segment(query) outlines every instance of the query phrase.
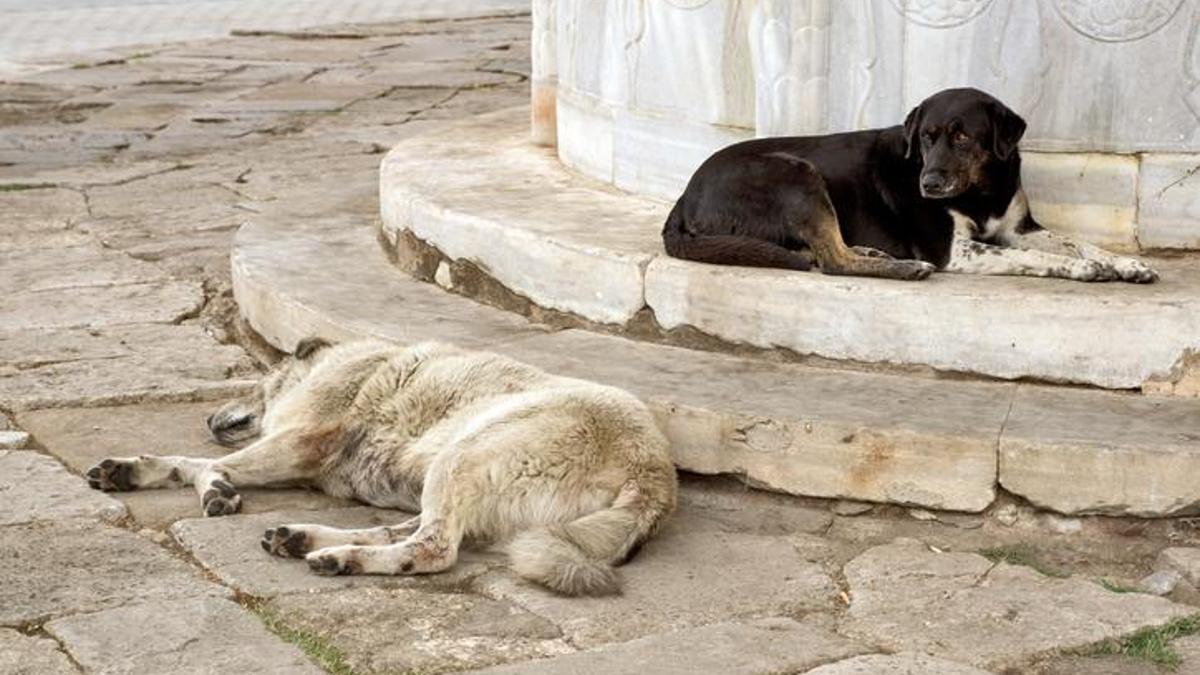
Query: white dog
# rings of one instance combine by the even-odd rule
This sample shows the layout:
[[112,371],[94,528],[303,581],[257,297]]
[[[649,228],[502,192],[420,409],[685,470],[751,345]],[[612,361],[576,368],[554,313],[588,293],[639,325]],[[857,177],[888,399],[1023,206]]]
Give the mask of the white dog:
[[105,460],[88,472],[89,483],[97,489],[118,490],[195,485],[206,516],[238,512],[241,502],[237,487],[306,483],[334,496],[355,498],[373,505],[421,512],[419,516],[395,526],[348,531],[316,525],[287,525],[266,531],[261,545],[275,555],[306,558],[312,570],[324,574],[414,574],[438,572],[453,566],[463,537],[506,542],[515,572],[564,594],[604,594],[618,589],[613,567],[625,561],[675,507],[677,483],[667,444],[646,407],[628,392],[584,381],[558,377],[498,355],[430,343],[404,348],[370,340],[334,346],[320,340],[306,339],[245,398],[226,404],[207,421],[216,439],[227,445],[260,436],[242,450],[216,460],[149,456]]

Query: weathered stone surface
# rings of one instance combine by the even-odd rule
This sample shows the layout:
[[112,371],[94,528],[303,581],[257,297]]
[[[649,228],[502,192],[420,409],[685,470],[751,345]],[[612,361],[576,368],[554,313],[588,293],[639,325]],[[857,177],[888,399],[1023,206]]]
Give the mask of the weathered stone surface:
[[181,520],[174,524],[170,531],[176,541],[206,569],[227,585],[245,594],[257,597],[272,597],[282,594],[323,591],[357,586],[398,587],[457,587],[501,560],[488,553],[464,551],[455,567],[446,573],[416,577],[360,576],[321,576],[314,574],[302,560],[284,559],[272,556],[261,548],[260,541],[266,529],[288,524],[313,523],[337,527],[369,527],[398,524],[412,516],[401,512],[363,507],[315,511],[291,510],[257,514]]
[[1190,583],[1195,586],[1200,584],[1200,548],[1194,547],[1171,547],[1162,551],[1157,563],[1160,568],[1178,572]]
[[1200,166],[1200,155],[1148,153],[1142,156],[1138,185],[1139,194],[1138,235],[1141,246],[1149,248],[1171,248],[1194,249],[1200,248]]
[[721,477],[714,478],[684,474],[681,478],[677,512],[672,517],[672,521],[685,514],[710,522],[722,529],[760,535],[786,535],[798,533],[820,533],[827,530],[832,520],[830,513],[818,507],[800,504],[793,497],[775,494],[751,488],[736,479]]
[[311,663],[297,647],[284,643],[267,631],[256,617],[229,600],[211,597],[180,600],[156,601],[63,618],[48,623],[44,628],[61,642],[74,659],[90,671],[100,673],[252,673],[317,675],[323,671]]
[[407,231],[453,258],[473,261],[504,285],[544,307],[573,312],[602,323],[624,323],[643,307],[643,268],[660,247],[658,231],[667,212],[661,203],[635,198],[570,175],[548,150],[535,148],[528,143],[528,110],[518,109],[479,118],[456,128],[411,138],[395,147],[381,166],[380,191],[384,230],[393,241],[401,231]]
[[[234,451],[213,442],[203,422],[220,403],[171,403],[76,409],[48,409],[23,413],[18,417],[37,437],[40,443],[77,473],[84,473],[104,458],[131,456],[144,454],[218,457]],[[111,494],[128,507],[129,512],[140,525],[160,529],[182,518],[196,518],[202,515],[196,490],[188,488],[146,490]],[[244,513],[255,513],[287,509],[316,509],[346,506],[351,502],[331,498],[315,491],[300,489],[240,489],[243,496],[242,508]]]
[[33,452],[14,452],[0,451],[0,526],[26,523],[34,521],[63,520],[77,518],[96,518],[114,522],[126,515],[126,509],[121,503],[89,488],[84,480],[68,473],[60,463],[49,457]]
[[1193,479],[1200,471],[1200,401],[1187,399],[1176,400],[1077,392],[1065,397],[1054,391],[1023,386],[1018,390],[1000,443],[999,482],[1006,488],[1039,506],[1068,514],[1095,513],[1147,516],[1169,515],[1200,510],[1200,485]]
[[[58,288],[39,291],[17,291],[0,298],[0,332],[24,330],[64,329],[82,327],[100,327],[139,323],[154,323],[167,324],[179,321],[197,312],[203,303],[204,296],[200,283],[179,281],[156,281],[112,286],[89,286],[74,288]],[[97,314],[97,307],[103,307],[105,311]]]
[[964,664],[949,661],[914,652],[902,652],[888,655],[876,654],[859,656],[819,667],[806,672],[807,675],[990,675],[985,671]]
[[[289,351],[300,339],[314,334],[333,339],[349,339],[371,336],[407,343],[436,339],[475,348],[492,348],[515,337],[541,332],[516,316],[449,295],[435,287],[405,278],[388,264],[372,232],[357,222],[337,219],[305,223],[281,219],[257,219],[239,230],[232,257],[234,290],[241,312],[255,329],[273,344]],[[347,275],[340,261],[355,259],[355,274]]]
[[387,85],[378,83],[325,83],[316,88],[307,82],[289,82],[266,86],[224,102],[213,104],[211,110],[220,113],[323,113],[336,112],[354,101],[371,98],[387,90]]
[[304,630],[323,637],[346,654],[346,663],[356,671],[376,673],[435,673],[479,668],[505,663],[554,656],[575,651],[561,639],[561,631],[553,624],[506,601],[497,601],[461,593],[433,592],[411,589],[362,588],[326,593],[279,596],[268,605],[290,628]]
[[696,673],[718,673],[730,675],[764,675],[786,672],[802,672],[806,668],[867,651],[862,647],[823,628],[786,618],[768,618],[723,623],[657,635],[546,660],[490,669],[483,672],[493,675],[573,675],[581,673],[603,673],[607,675],[690,675]]
[[11,626],[71,614],[101,610],[150,599],[173,599],[227,594],[225,589],[202,579],[198,571],[150,542],[123,529],[82,521],[53,523],[44,522],[0,527],[0,625]]
[[[929,365],[937,369],[985,374],[1005,378],[1027,377],[1088,384],[1109,388],[1129,388],[1171,373],[1184,353],[1200,344],[1200,269],[1189,261],[1153,260],[1163,279],[1150,287],[1127,284],[1086,284],[1061,280],[945,274],[917,283],[704,265],[657,256],[646,270],[646,300],[661,325],[669,329],[688,325],[725,340],[764,348],[779,347],[835,359]],[[1014,315],[1009,308],[1019,304],[1023,311]],[[1094,339],[1075,340],[1082,333]]]
[[831,609],[838,591],[821,567],[806,560],[786,538],[716,531],[681,531],[675,528],[649,541],[634,560],[620,568],[624,591],[618,596],[595,598],[565,598],[515,578],[510,572],[494,572],[474,581],[477,588],[490,597],[508,599],[560,626],[573,645],[584,648],[707,624],[733,616],[773,616]]
[[938,553],[916,540],[899,540],[893,544],[871,548],[847,564],[844,570],[852,601],[838,632],[873,643],[888,650],[917,651],[990,669],[1017,667],[1040,655],[1121,637],[1144,627],[1157,626],[1193,613],[1193,609],[1148,595],[1113,593],[1088,580],[1048,578],[1029,568],[991,562],[975,553]]
[[28,330],[0,334],[0,401],[17,410],[48,407],[92,405],[113,405],[144,400],[190,400],[229,397],[245,391],[251,383],[244,378],[251,369],[251,363],[239,347],[219,344],[195,327],[168,325],[121,325],[96,329]]
[[525,339],[498,347],[500,351],[556,373],[598,381],[630,390],[650,404],[670,439],[678,466],[698,473],[735,473],[772,488],[802,495],[920,504],[934,508],[979,511],[994,499],[995,443],[1005,416],[1012,385],[936,381],[918,378],[827,370],[642,343],[574,330]]
[[0,672],[10,675],[75,675],[80,672],[52,639],[31,637],[10,629],[0,629]]
[[1137,252],[1138,246],[1136,219],[1138,215],[1138,159],[1128,155],[1023,152],[1021,169],[1023,185],[1029,198],[1032,214],[1043,224],[1050,228],[1114,250]]

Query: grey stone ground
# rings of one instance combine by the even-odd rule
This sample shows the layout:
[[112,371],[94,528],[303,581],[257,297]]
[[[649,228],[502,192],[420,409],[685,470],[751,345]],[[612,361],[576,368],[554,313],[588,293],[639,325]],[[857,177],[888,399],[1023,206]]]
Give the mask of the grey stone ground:
[[[472,550],[451,573],[426,579],[312,577],[301,562],[270,559],[258,548],[258,533],[280,522],[380,523],[404,517],[302,491],[247,491],[244,515],[202,520],[195,495],[187,490],[105,495],[89,491],[79,475],[101,456],[167,452],[203,456],[221,452],[203,435],[202,418],[218,399],[243,389],[269,351],[239,326],[229,290],[228,248],[237,225],[264,209],[369,223],[377,216],[375,167],[384,148],[448,120],[525,102],[528,20],[500,19],[340,27],[334,36],[260,35],[181,45],[0,84],[0,396],[0,673],[359,672],[439,672],[491,668],[514,673],[980,673],[1154,673],[1166,668],[1126,655],[1088,656],[1142,628],[1173,624],[1186,634],[1199,607],[1196,520],[1055,519],[1008,501],[980,517],[798,499],[751,491],[731,481],[685,477],[680,512],[622,573],[626,593],[615,598],[567,600],[518,582],[495,553]],[[1118,593],[1160,567],[1181,577],[1165,599],[1142,593]],[[1180,672],[1200,672],[1200,649],[1193,635],[1174,642]]]

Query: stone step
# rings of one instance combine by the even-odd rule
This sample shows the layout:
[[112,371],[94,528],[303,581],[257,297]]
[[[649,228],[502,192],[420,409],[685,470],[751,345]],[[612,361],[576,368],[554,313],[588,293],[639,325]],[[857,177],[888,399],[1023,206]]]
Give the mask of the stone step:
[[998,484],[1062,513],[1106,513],[1156,516],[1192,511],[1200,499],[1200,401],[1011,383],[846,371],[665,346],[579,330],[554,331],[402,275],[389,263],[370,223],[342,217],[298,219],[266,213],[241,227],[231,256],[234,291],[243,315],[269,342],[286,351],[309,334],[335,339],[371,337],[407,343],[431,338],[501,352],[558,373],[628,388],[650,404],[671,441],[678,466],[691,472],[739,475],[755,486],[794,494],[918,505],[938,509],[981,511],[993,501]]
[[850,361],[917,365],[1007,379],[1026,378],[1112,388],[1163,387],[1184,377],[1190,354],[1200,350],[1200,267],[1193,258],[1154,259],[1163,281],[1154,285],[1090,284],[1058,280],[942,274],[920,283],[705,265],[665,257],[658,237],[670,204],[628,194],[568,171],[551,151],[528,143],[528,110],[516,109],[480,117],[399,143],[383,161],[380,184],[384,233],[395,246],[411,234],[451,259],[469,261],[514,292],[545,308],[573,313],[595,323],[625,325],[649,307],[661,330],[691,327],[727,342]]

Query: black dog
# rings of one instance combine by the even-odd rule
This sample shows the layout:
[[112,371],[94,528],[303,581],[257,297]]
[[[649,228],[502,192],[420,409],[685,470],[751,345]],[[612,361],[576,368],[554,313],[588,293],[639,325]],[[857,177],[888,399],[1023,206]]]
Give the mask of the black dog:
[[824,273],[861,275],[901,279],[923,279],[935,270],[1067,278],[1085,281],[1153,282],[1158,274],[1142,263],[1047,231],[1031,217],[1020,180],[1020,158],[1017,145],[1026,127],[1024,120],[992,96],[974,89],[949,89],[933,95],[910,112],[902,126],[823,136],[766,138],[734,144],[713,154],[695,173],[664,225],[663,238],[668,255],[699,262],[806,270],[815,262]]

